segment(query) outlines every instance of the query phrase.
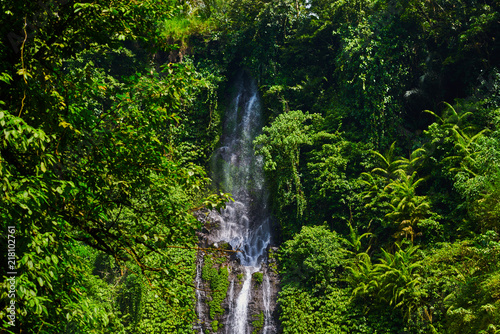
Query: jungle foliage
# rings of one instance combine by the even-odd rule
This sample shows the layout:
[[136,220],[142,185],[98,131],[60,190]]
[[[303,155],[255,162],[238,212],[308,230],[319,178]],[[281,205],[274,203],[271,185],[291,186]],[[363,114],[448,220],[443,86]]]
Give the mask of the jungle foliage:
[[[218,73],[199,67],[187,57],[181,62],[163,62],[159,60],[171,44],[162,34],[164,24],[183,8],[175,2],[145,1],[140,2],[118,1],[77,2],[61,0],[49,2],[40,8],[35,2],[1,1],[2,47],[0,53],[1,92],[0,99],[0,187],[0,215],[4,232],[10,226],[16,226],[16,265],[15,328],[9,325],[7,316],[9,307],[7,268],[2,265],[2,308],[0,312],[2,331],[16,333],[189,333],[195,318],[193,280],[195,273],[196,231],[201,225],[192,214],[200,208],[221,206],[228,197],[211,193],[204,165],[217,140],[219,115],[217,92],[223,78]],[[7,244],[5,232],[1,244]]]
[[[488,1],[430,2],[370,1],[313,1],[305,3],[281,1],[263,4],[260,14],[274,12],[277,20],[288,13],[285,23],[274,34],[275,49],[268,52],[253,71],[259,78],[268,113],[269,123],[255,142],[257,152],[265,157],[274,213],[282,239],[280,272],[283,278],[280,296],[281,318],[284,333],[322,332],[327,333],[462,333],[496,333],[499,329],[498,314],[500,300],[494,297],[498,280],[498,172],[500,145],[498,138],[499,102],[498,49],[499,3]],[[329,273],[311,281],[311,274]],[[253,55],[247,55],[247,62],[252,64]]]

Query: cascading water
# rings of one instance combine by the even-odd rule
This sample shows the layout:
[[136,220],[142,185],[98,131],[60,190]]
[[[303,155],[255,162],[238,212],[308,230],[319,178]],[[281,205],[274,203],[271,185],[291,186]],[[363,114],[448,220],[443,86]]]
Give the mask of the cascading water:
[[275,329],[273,324],[270,320],[272,319],[270,303],[271,297],[271,287],[268,275],[266,273],[263,278],[263,291],[264,313],[264,321],[263,334],[272,333],[273,333]]
[[[271,292],[267,263],[267,250],[271,240],[270,218],[267,202],[267,193],[264,181],[262,158],[254,156],[253,141],[262,129],[261,105],[256,84],[243,72],[235,85],[237,91],[230,107],[227,111],[221,147],[215,152],[212,162],[212,177],[221,191],[231,193],[234,199],[220,212],[212,211],[209,216],[209,220],[218,222],[219,228],[211,232],[210,241],[229,243],[232,249],[238,251],[231,272],[239,272],[240,281],[236,283],[233,275],[227,297],[227,309],[223,332],[229,334],[244,334],[252,332],[252,321],[259,312],[264,318],[264,322],[258,332],[270,334],[277,332],[272,315],[271,306],[275,293]],[[251,277],[256,273],[261,273],[262,281],[259,285]]]
[[[196,306],[196,310],[197,314],[201,314],[203,312],[202,308],[201,295],[201,268],[203,264],[203,260],[199,260],[197,264],[196,271],[196,280],[195,278],[196,284],[196,297],[197,301]],[[194,329],[198,330],[199,334],[204,334],[203,331],[201,324],[197,324],[194,328]]]

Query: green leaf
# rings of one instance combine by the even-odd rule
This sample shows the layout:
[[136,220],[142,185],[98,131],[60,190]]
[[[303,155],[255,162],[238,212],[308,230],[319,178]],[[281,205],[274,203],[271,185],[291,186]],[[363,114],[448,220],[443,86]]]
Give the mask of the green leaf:
[[41,277],[37,277],[37,280],[40,286],[43,286],[44,285],[44,281]]

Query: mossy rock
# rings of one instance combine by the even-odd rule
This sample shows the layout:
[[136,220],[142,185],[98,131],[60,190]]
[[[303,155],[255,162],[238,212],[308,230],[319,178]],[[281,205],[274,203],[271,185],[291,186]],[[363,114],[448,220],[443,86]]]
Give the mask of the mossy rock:
[[211,324],[212,330],[215,334],[218,331],[221,326],[219,326],[219,322],[216,320],[214,320],[214,322],[213,320]]
[[231,250],[232,248],[232,246],[227,242],[219,242],[219,249],[224,250]]
[[241,282],[242,284],[242,281],[245,275],[243,273],[239,273],[238,275],[237,273],[237,278],[240,284]]
[[261,312],[258,314],[253,315],[253,318],[256,320],[252,321],[252,323],[253,329],[252,334],[258,334],[262,329],[264,325],[264,316],[263,312]]
[[256,283],[260,285],[261,283],[262,285],[263,279],[263,273],[258,272],[254,272],[256,273],[253,273],[253,279]]
[[202,270],[202,277],[205,281],[209,282],[211,290],[210,295],[213,298],[208,303],[210,311],[210,318],[215,319],[218,315],[222,315],[224,311],[221,306],[222,303],[226,297],[229,284],[228,278],[229,272],[227,267],[222,267],[219,269],[215,266],[214,259],[209,256],[205,256],[205,261],[204,266]]

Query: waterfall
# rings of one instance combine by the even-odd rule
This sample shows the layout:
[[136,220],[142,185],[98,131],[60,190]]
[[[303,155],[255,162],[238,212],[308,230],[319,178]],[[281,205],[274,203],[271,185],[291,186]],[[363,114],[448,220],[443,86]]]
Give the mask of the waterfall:
[[[203,312],[202,308],[201,287],[201,270],[203,263],[202,256],[201,259],[197,262],[196,271],[196,280],[195,278],[196,284],[196,312],[199,316]],[[195,324],[194,329],[198,331],[199,334],[204,334],[201,324]]]
[[271,310],[270,306],[271,298],[271,288],[268,274],[266,273],[265,272],[263,279],[263,291],[264,313],[264,321],[263,334],[272,333],[274,329],[273,326],[272,322],[270,321],[271,317]]
[[[263,172],[263,158],[254,156],[253,141],[262,130],[261,103],[256,84],[247,74],[241,73],[235,85],[235,93],[231,104],[226,113],[223,135],[221,139],[221,147],[213,154],[212,165],[212,179],[220,191],[230,192],[235,200],[226,204],[226,208],[218,212],[213,210],[209,216],[209,220],[218,222],[219,228],[210,232],[210,240],[216,242],[225,242],[238,252],[230,270],[233,274],[227,298],[227,311],[225,315],[224,333],[243,334],[251,333],[253,323],[260,312],[264,317],[264,323],[258,333],[276,334],[276,327],[273,322],[271,308],[272,293],[266,267],[267,249],[271,242],[270,216],[268,206],[268,201]],[[260,284],[252,278],[255,273],[261,273],[263,278]],[[236,272],[240,272],[235,283]]]
[[237,299],[235,307],[231,310],[230,317],[230,321],[227,325],[228,329],[230,329],[231,333],[238,334],[243,334],[247,333],[248,306],[249,301],[249,297],[252,273],[256,271],[257,268],[253,267],[249,267],[245,266],[245,280],[242,288]]
[[[230,309],[233,309],[234,305],[233,306],[234,296],[234,278],[231,282],[230,287],[228,293],[229,298],[229,302],[228,304]],[[231,329],[232,331],[231,327],[227,326],[226,333],[227,334],[232,334]]]

